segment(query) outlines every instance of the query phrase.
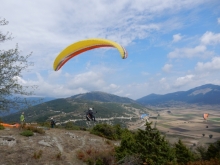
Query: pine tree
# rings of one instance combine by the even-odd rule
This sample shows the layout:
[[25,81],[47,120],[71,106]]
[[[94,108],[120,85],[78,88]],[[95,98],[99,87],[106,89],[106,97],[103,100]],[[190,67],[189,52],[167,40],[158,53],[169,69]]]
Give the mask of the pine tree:
[[175,153],[177,161],[180,164],[186,164],[186,163],[194,160],[194,156],[192,152],[183,144],[181,140],[179,140],[175,145],[174,150],[175,148]]
[[146,127],[145,130],[143,130],[139,129],[136,133],[132,134],[133,133],[127,134],[130,136],[124,136],[122,139],[121,144],[120,146],[116,148],[116,155],[118,159],[122,159],[122,158],[127,156],[128,155],[138,155],[142,161],[148,163],[146,164],[155,165],[162,165],[170,162],[174,162],[175,156],[172,149],[169,144],[156,128],[152,128],[151,125],[153,123],[146,123]]
[[209,145],[206,155],[207,159],[209,160],[213,158],[216,158],[220,160],[220,140],[218,140],[218,141],[214,143]]

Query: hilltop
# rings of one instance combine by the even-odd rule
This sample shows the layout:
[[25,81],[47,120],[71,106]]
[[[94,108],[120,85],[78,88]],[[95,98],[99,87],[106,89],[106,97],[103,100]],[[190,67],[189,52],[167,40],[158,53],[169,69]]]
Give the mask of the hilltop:
[[44,135],[39,134],[35,133],[34,136],[26,137],[19,134],[22,131],[15,128],[0,130],[0,151],[1,155],[0,164],[33,165],[47,164],[62,165],[74,165],[79,164],[83,165],[85,163],[77,158],[77,152],[89,150],[94,149],[98,153],[99,153],[106,149],[111,148],[117,143],[116,141],[106,142],[107,139],[91,134],[87,131],[68,130],[62,129],[48,129]]

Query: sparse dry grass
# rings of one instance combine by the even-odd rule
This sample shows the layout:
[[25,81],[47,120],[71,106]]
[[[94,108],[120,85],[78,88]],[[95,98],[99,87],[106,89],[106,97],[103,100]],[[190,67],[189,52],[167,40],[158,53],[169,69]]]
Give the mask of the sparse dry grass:
[[102,164],[109,165],[113,164],[114,161],[115,163],[115,159],[113,155],[114,151],[114,150],[113,146],[106,149],[96,149],[90,146],[89,148],[83,150],[79,150],[77,153],[77,158],[83,161],[83,162],[87,162],[89,164],[101,163]]
[[40,150],[36,152],[34,152],[33,158],[36,159],[40,159],[43,153],[43,152],[44,151]]
[[212,160],[198,161],[187,163],[187,165],[220,165],[220,160],[216,159],[210,159]]
[[26,130],[30,130],[36,133],[43,134],[45,134],[45,131],[41,128],[36,127],[38,126],[26,125],[25,128]]

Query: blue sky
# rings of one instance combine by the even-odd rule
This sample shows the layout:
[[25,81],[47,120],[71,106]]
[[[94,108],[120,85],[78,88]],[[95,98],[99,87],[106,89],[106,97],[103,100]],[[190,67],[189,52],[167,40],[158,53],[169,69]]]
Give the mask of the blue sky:
[[[64,97],[68,97],[76,94],[94,91],[101,91],[126,97],[133,99],[137,99],[152,93],[163,94],[179,91],[184,91],[202,85],[209,83],[220,85],[220,0],[145,0],[114,0],[110,1],[104,0],[84,0],[80,1],[64,0],[40,0],[36,1],[24,0],[20,1],[14,0],[0,0],[0,17],[6,19],[10,23],[6,26],[0,28],[2,32],[11,32],[14,39],[6,42],[0,45],[0,49],[5,49],[14,48],[17,43],[22,55],[26,55],[32,52],[32,55],[29,60],[34,63],[23,74],[19,81],[24,85],[37,85],[38,89],[35,92],[37,96]],[[105,48],[89,51],[74,58],[69,61],[57,72],[53,71],[53,62],[57,55],[67,46],[77,41],[86,39],[88,38],[103,38],[112,40],[124,46],[128,53],[128,59],[122,60],[117,49],[109,48]]]

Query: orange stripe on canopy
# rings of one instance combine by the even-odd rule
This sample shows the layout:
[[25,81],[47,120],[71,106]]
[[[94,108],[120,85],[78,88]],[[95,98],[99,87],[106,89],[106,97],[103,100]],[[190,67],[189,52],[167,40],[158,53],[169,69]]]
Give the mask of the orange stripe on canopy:
[[55,70],[56,71],[60,69],[68,60],[80,54],[89,50],[90,50],[103,47],[114,47],[111,45],[94,45],[96,46],[92,46],[84,48],[72,53],[73,54],[71,54],[67,56],[60,62]]

